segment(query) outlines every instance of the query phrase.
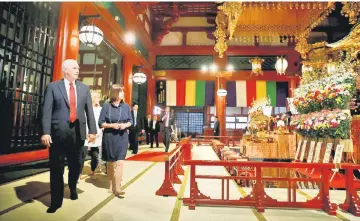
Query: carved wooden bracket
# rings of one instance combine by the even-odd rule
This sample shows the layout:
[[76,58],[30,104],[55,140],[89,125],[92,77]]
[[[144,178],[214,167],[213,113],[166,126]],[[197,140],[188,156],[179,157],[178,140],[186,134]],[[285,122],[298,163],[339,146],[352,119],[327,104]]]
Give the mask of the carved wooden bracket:
[[178,21],[180,17],[179,8],[178,4],[176,3],[174,3],[173,6],[173,13],[172,17],[167,20],[164,22],[163,22],[161,30],[157,33],[156,34],[154,40],[156,45],[160,45],[164,36],[168,34],[169,33],[172,26],[172,25]]

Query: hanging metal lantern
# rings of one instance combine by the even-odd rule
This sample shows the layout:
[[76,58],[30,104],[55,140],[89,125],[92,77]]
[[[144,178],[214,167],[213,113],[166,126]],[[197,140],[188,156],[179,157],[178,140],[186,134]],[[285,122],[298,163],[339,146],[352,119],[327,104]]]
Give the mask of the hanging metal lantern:
[[337,63],[331,60],[329,60],[329,61],[326,65],[327,69],[327,73],[331,75],[336,74],[337,68]]
[[275,65],[276,70],[279,75],[285,75],[286,70],[288,66],[288,64],[287,60],[283,57],[278,57]]
[[92,18],[92,22],[90,24],[86,24],[86,20],[85,19],[85,24],[83,24],[80,30],[79,34],[79,38],[81,42],[90,47],[98,46],[103,40],[104,36],[102,31],[96,26],[94,24]]
[[265,60],[258,57],[256,57],[250,60],[250,61],[252,65],[252,74],[255,74],[256,76],[260,75],[263,75],[262,66],[262,64],[264,61]]
[[302,72],[303,74],[308,72],[312,72],[313,71],[313,67],[307,64],[303,63],[302,68]]

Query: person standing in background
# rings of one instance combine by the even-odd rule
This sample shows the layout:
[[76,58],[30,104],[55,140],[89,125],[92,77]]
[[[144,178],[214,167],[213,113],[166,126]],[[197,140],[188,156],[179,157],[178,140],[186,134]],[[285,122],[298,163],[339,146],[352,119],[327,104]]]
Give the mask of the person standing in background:
[[220,132],[218,118],[217,116],[214,116],[214,136],[219,136],[220,133],[218,132]]
[[144,126],[146,137],[146,142],[148,146],[150,142],[150,135],[151,137],[150,133],[152,124],[151,114],[149,114],[148,113],[147,118],[144,119]]
[[110,94],[110,103],[105,103],[101,111],[98,122],[99,126],[104,129],[102,144],[102,157],[104,161],[107,161],[107,173],[110,186],[108,190],[118,196],[124,194],[121,190],[121,184],[123,173],[123,165],[126,155],[129,142],[128,128],[132,125],[132,118],[130,108],[128,104],[124,103],[124,88],[117,84],[111,85]]
[[136,154],[138,153],[138,148],[139,144],[138,137],[140,132],[144,132],[142,124],[143,123],[142,118],[139,113],[138,110],[138,104],[136,103],[133,104],[133,110],[131,111],[132,121],[133,119],[133,124],[129,129],[129,136],[130,148],[133,152],[131,153]]
[[[96,124],[97,128],[97,132],[96,136],[95,143],[91,143],[86,140],[84,146],[86,146],[89,154],[91,158],[91,172],[90,176],[93,176],[95,173],[95,169],[98,167],[99,163],[99,155],[101,155],[101,151],[102,137],[103,132],[98,125],[99,124]],[[99,92],[95,91],[92,91],[91,94],[95,119],[96,122],[98,122],[101,110],[102,109],[99,102],[100,102],[100,96]]]
[[62,206],[64,194],[64,181],[63,176],[64,172],[65,158],[67,159],[69,171],[68,178],[68,183],[70,191],[70,200],[78,200],[77,188],[77,182],[79,178],[82,161],[81,153],[86,137],[86,124],[89,129],[88,142],[94,142],[97,133],[96,126],[89,87],[77,80],[79,75],[79,66],[76,60],[68,59],[62,63],[62,71],[64,75],[63,79],[48,84],[44,94],[44,98],[42,122],[42,129],[43,134],[41,138],[42,144],[49,147],[50,180],[51,204],[46,213],[53,213]]
[[166,107],[165,111],[165,115],[162,117],[162,121],[164,124],[164,133],[163,137],[165,146],[165,152],[168,152],[170,144],[171,133],[173,133],[175,128],[174,129],[174,124],[175,120],[174,119],[174,115],[170,114],[170,107]]
[[150,148],[153,148],[153,143],[155,138],[156,144],[156,148],[160,147],[159,146],[158,138],[158,134],[160,131],[160,125],[157,119],[157,117],[158,116],[154,115],[152,121],[151,120],[150,131]]

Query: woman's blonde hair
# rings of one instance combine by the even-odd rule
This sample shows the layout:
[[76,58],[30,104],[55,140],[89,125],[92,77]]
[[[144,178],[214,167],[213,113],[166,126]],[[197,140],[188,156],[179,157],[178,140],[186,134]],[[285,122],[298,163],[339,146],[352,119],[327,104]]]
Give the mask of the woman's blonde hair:
[[120,92],[124,92],[125,94],[124,87],[118,84],[115,84],[111,86],[110,93],[110,102],[112,102],[116,101],[119,97]]
[[92,92],[91,90],[91,96],[93,104],[94,102],[94,97],[97,96],[101,99],[101,95],[99,91],[97,91],[93,90]]

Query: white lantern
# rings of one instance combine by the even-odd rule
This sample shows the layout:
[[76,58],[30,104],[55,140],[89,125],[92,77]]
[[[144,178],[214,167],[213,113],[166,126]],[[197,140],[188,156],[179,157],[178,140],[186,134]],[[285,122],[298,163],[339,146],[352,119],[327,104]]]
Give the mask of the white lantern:
[[80,29],[79,36],[80,41],[84,43],[86,45],[90,47],[96,46],[100,44],[102,42],[103,38],[103,33],[99,28],[94,25],[87,25],[85,26],[84,26]]
[[219,89],[217,92],[217,96],[224,97],[227,95],[227,90],[223,89]]
[[142,84],[142,83],[146,82],[147,78],[145,74],[141,72],[138,72],[134,74],[133,77],[133,81],[138,84]]
[[285,75],[286,70],[288,66],[288,63],[286,59],[282,57],[278,57],[277,61],[276,62],[275,67],[277,71],[277,73],[281,75]]

